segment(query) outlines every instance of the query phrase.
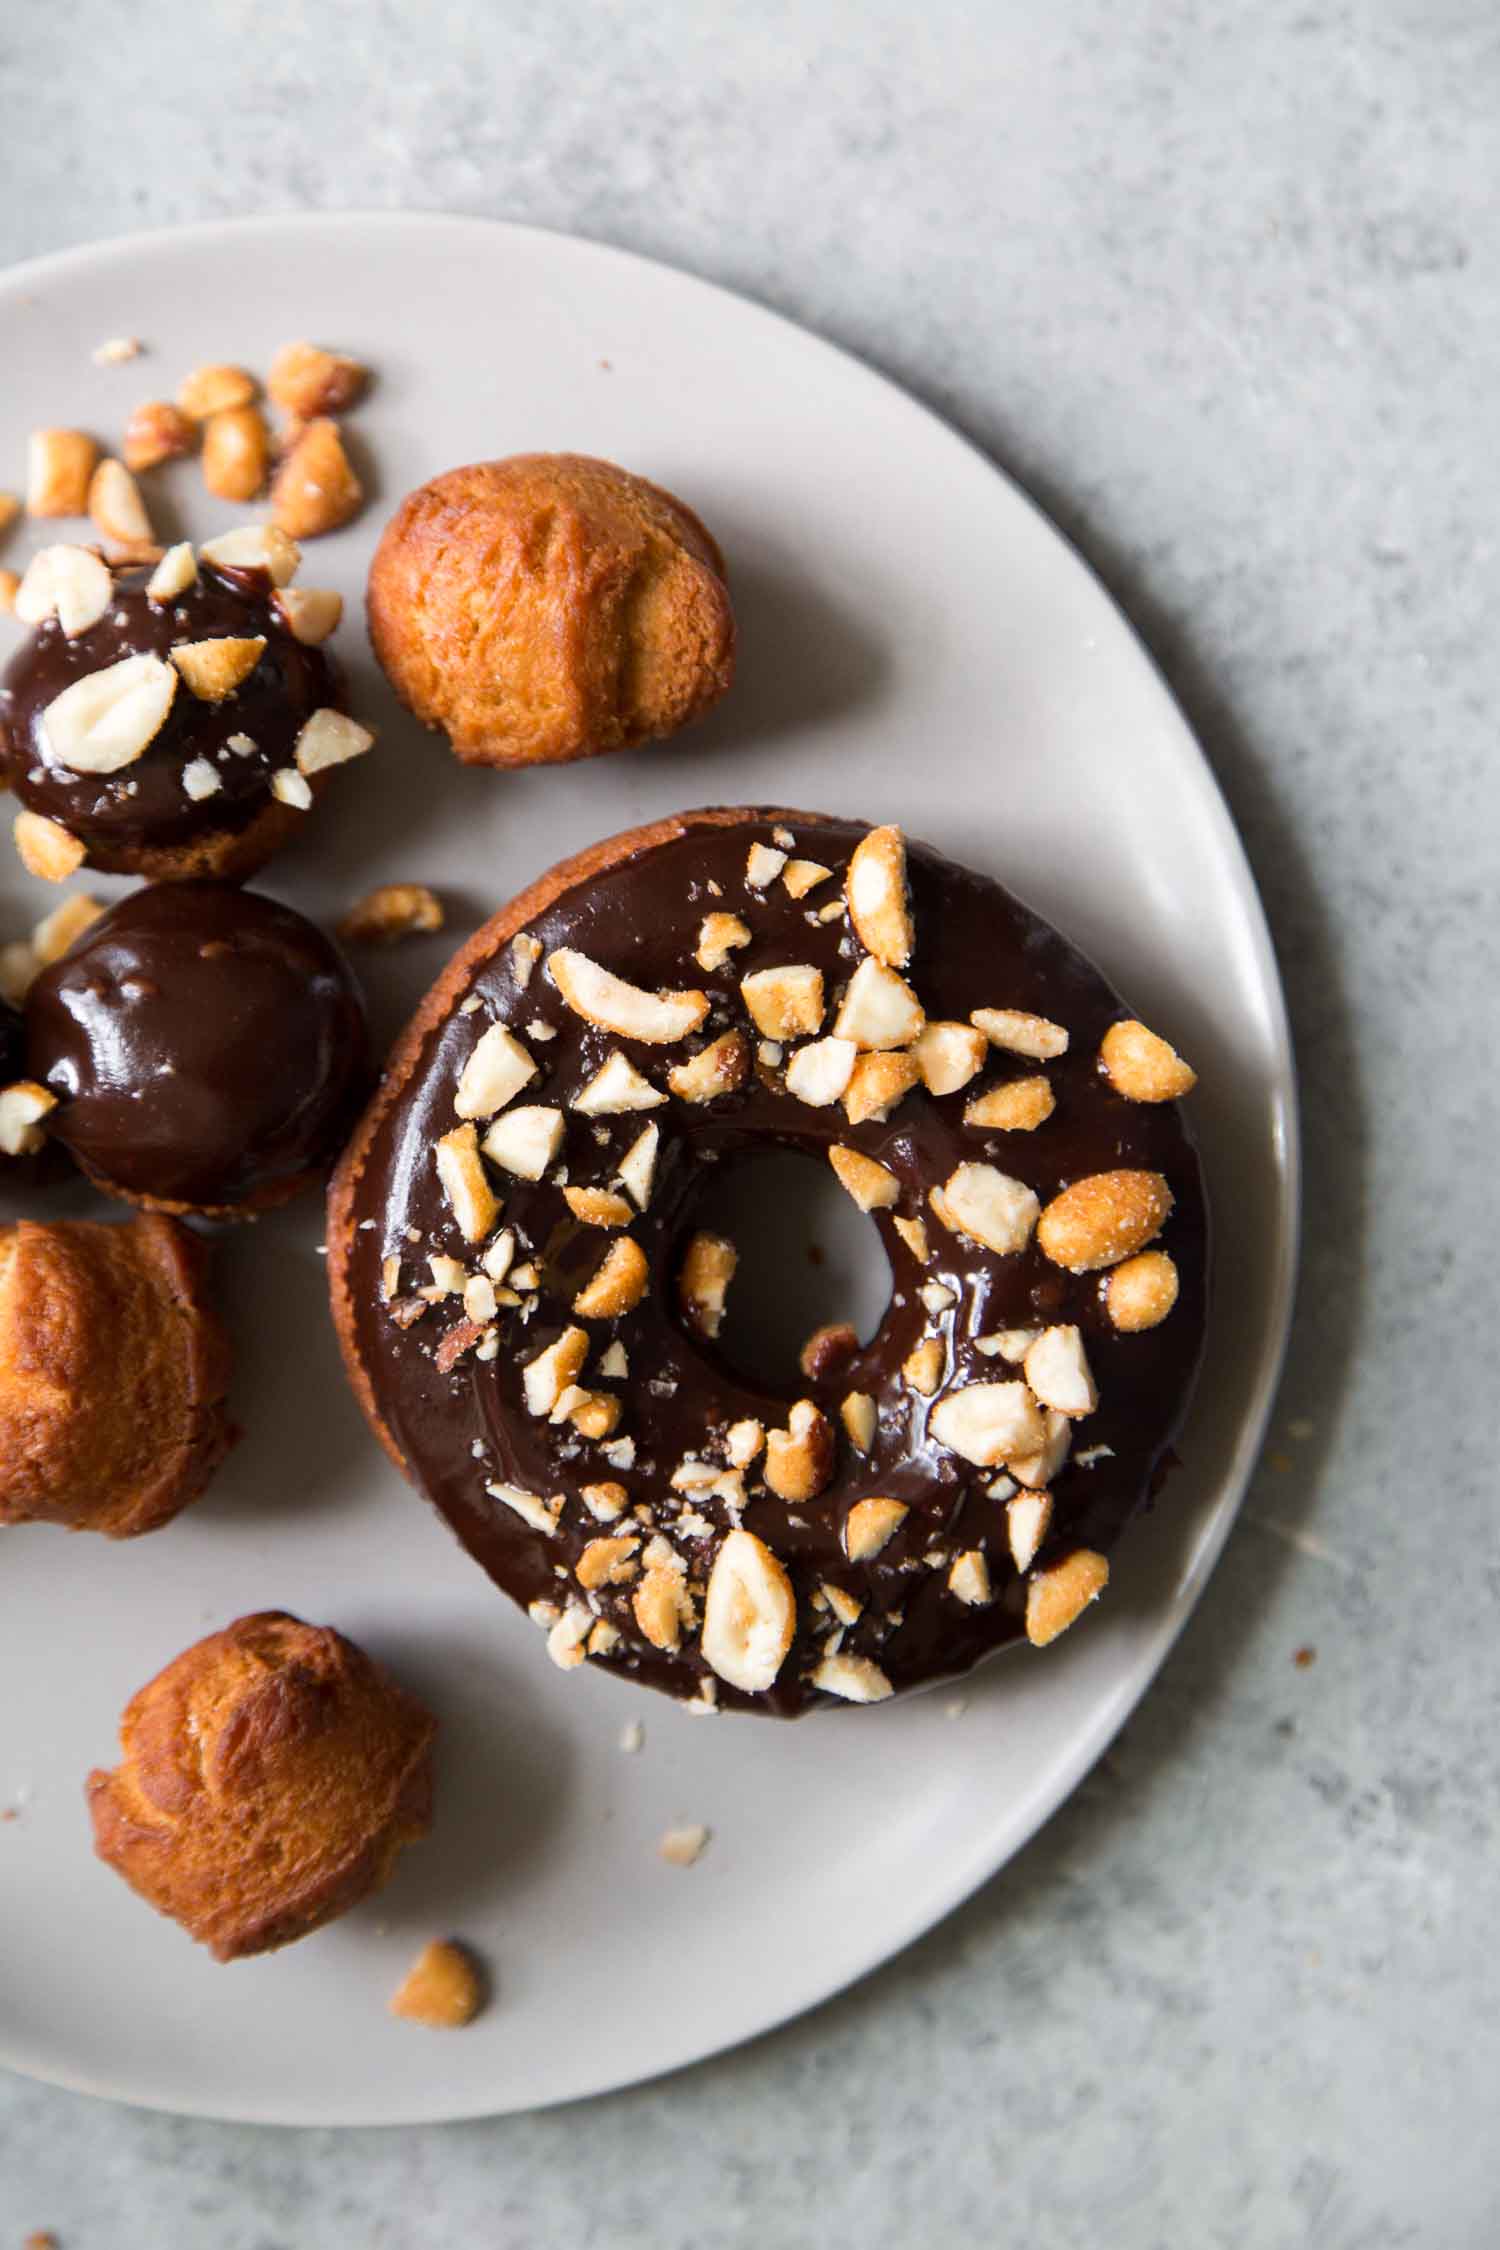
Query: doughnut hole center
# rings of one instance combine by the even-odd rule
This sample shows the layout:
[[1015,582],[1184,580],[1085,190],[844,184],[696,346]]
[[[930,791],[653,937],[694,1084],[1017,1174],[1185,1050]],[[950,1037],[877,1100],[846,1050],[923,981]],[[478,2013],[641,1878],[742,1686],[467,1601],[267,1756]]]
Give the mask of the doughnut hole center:
[[854,1327],[863,1346],[874,1336],[885,1316],[892,1292],[892,1272],[874,1222],[859,1211],[826,1164],[792,1151],[774,1150],[725,1165],[703,1188],[694,1203],[691,1226],[727,1236],[740,1254],[717,1344],[725,1359],[748,1384],[796,1397],[808,1388],[800,1364],[801,1350],[814,1329],[843,1321]]

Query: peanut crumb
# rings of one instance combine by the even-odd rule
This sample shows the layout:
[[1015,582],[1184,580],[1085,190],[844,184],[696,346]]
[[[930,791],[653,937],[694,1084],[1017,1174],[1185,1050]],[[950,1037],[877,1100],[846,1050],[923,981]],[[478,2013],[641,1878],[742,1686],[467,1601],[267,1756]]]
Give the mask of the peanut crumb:
[[391,2014],[435,2028],[456,2028],[468,2024],[480,2010],[485,1998],[484,1981],[475,1958],[461,1945],[452,1941],[431,1941],[423,1948],[389,2003]]
[[711,1831],[700,1823],[669,1829],[663,1835],[658,1846],[660,1857],[670,1865],[684,1868],[692,1866],[701,1858],[710,1840]]
[[347,942],[377,944],[394,942],[410,936],[430,934],[443,929],[444,909],[438,896],[425,883],[397,882],[377,886],[354,903],[339,922],[338,935]]

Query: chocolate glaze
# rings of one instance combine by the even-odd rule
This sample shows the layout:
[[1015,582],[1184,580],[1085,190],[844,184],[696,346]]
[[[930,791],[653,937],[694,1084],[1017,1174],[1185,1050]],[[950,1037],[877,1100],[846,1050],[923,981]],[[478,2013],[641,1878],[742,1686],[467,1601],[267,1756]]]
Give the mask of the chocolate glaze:
[[23,1038],[22,1017],[6,1000],[0,999],[0,1088],[18,1079],[22,1066]]
[[[59,1185],[72,1175],[73,1167],[63,1150],[48,1137],[34,1153],[13,1157],[0,1154],[0,1199],[7,1193],[29,1201],[36,1193]],[[18,1011],[0,999],[0,1089],[22,1077],[25,1072],[24,1020]]]
[[[822,1382],[804,1383],[839,1430],[834,1479],[816,1501],[793,1507],[753,1483],[743,1520],[786,1564],[798,1598],[798,1633],[772,1691],[750,1699],[718,1682],[718,1701],[792,1715],[826,1698],[805,1681],[834,1621],[808,1598],[829,1580],[867,1604],[842,1648],[874,1658],[899,1690],[958,1671],[1024,1631],[1025,1587],[1009,1556],[1004,1502],[985,1493],[998,1472],[977,1470],[926,1435],[932,1405],[901,1383],[901,1363],[925,1333],[947,1345],[943,1383],[1006,1379],[1019,1371],[978,1352],[975,1339],[998,1328],[1076,1321],[1101,1393],[1097,1412],[1075,1426],[1073,1456],[1053,1482],[1054,1518],[1042,1563],[1082,1544],[1105,1551],[1154,1490],[1192,1388],[1204,1327],[1208,1227],[1197,1155],[1179,1109],[1124,1101],[1096,1067],[1101,1034],[1127,1010],[1089,962],[997,885],[912,844],[908,850],[917,946],[908,975],[930,1017],[965,1020],[975,1007],[1015,1007],[1058,1019],[1072,1034],[1068,1054],[1046,1066],[995,1051],[967,1089],[939,1100],[915,1089],[886,1121],[850,1126],[842,1107],[810,1109],[760,1070],[738,1091],[699,1108],[675,1100],[648,1113],[662,1129],[654,1195],[632,1230],[652,1260],[652,1283],[638,1309],[614,1323],[588,1323],[596,1347],[579,1381],[592,1386],[601,1350],[617,1334],[630,1360],[620,1430],[637,1442],[633,1469],[612,1468],[598,1445],[528,1416],[520,1370],[569,1323],[568,1305],[612,1239],[573,1221],[554,1175],[533,1186],[497,1173],[504,1217],[544,1272],[534,1317],[502,1311],[499,1356],[438,1371],[433,1351],[462,1314],[457,1298],[440,1301],[403,1329],[382,1299],[382,1260],[396,1255],[408,1310],[432,1251],[472,1262],[435,1177],[432,1144],[454,1124],[453,1090],[464,1061],[491,1020],[510,1024],[540,1068],[519,1100],[565,1106],[616,1046],[658,1084],[683,1051],[617,1040],[572,1015],[540,965],[522,990],[508,945],[474,974],[475,1012],[452,1011],[430,1035],[405,1090],[373,1138],[356,1208],[374,1226],[334,1249],[347,1263],[356,1347],[387,1425],[421,1487],[486,1570],[519,1604],[579,1598],[573,1567],[590,1537],[640,1526],[596,1522],[578,1496],[581,1485],[612,1478],[653,1509],[701,1586],[729,1519],[720,1501],[672,1493],[669,1476],[687,1454],[724,1459],[723,1431],[741,1417],[783,1426],[789,1398],[758,1390],[678,1320],[674,1283],[706,1170],[780,1144],[824,1162],[830,1143],[851,1144],[897,1173],[901,1214],[926,1219],[931,1259],[920,1268],[883,1211],[872,1215],[892,1265],[893,1297],[875,1337]],[[531,927],[546,950],[571,945],[641,986],[708,990],[714,1010],[691,1047],[745,1020],[738,979],[777,962],[812,962],[825,972],[828,1023],[861,951],[845,920],[817,924],[808,914],[835,896],[860,827],[791,818],[799,851],[834,868],[834,879],[796,903],[779,884],[758,895],[744,883],[747,846],[780,825],[772,816],[727,828],[696,828],[565,893]],[[1075,1177],[1124,1166],[1163,1172],[1176,1200],[1161,1238],[1180,1271],[1180,1300],[1157,1330],[1120,1336],[1105,1318],[1099,1275],[1068,1275],[1035,1248],[1002,1258],[942,1227],[927,1196],[962,1160],[987,1160],[1030,1183],[1044,1203]],[[691,1635],[678,1656],[652,1648],[635,1624],[628,1585],[592,1598],[622,1636],[603,1661],[678,1695],[695,1696],[708,1672]],[[1056,1091],[1056,1112],[1033,1133],[986,1133],[962,1125],[963,1105],[983,1088],[1042,1068]],[[562,1161],[572,1182],[607,1184],[647,1119],[642,1113],[592,1120],[568,1110]],[[876,1560],[850,1564],[840,1534],[851,1503],[875,1493],[906,1501],[911,1513]],[[702,915],[719,908],[742,914],[754,939],[711,974],[693,960]],[[494,1479],[565,1499],[556,1535],[543,1537],[484,1489]],[[986,1552],[996,1598],[968,1609],[946,1589],[947,1559],[976,1544]],[[873,1451],[861,1458],[838,1428],[838,1403],[851,1388],[873,1393],[880,1413]],[[916,1292],[937,1279],[958,1302],[933,1320]],[[711,1531],[671,1533],[674,1517],[694,1508]]]
[[239,1205],[325,1166],[336,1153],[365,1085],[366,1045],[362,1001],[349,969],[331,941],[293,909],[235,885],[196,881],[142,888],[112,907],[31,987],[25,1010],[28,1068],[59,1097],[48,1127],[95,1179],[135,1197],[205,1209]]
[[[188,846],[211,834],[241,831],[271,803],[270,776],[290,763],[300,727],[319,707],[343,707],[342,675],[324,648],[304,645],[289,631],[272,600],[272,582],[264,570],[222,569],[200,562],[198,581],[167,604],[149,601],[140,571],[117,582],[111,607],[94,626],[70,640],[54,618],[35,630],[10,662],[0,682],[0,769],[25,808],[57,822],[102,856],[144,847]],[[162,728],[142,756],[116,774],[74,774],[48,762],[41,719],[50,703],[78,678],[139,654],[165,656],[173,645],[222,636],[265,637],[266,647],[250,676],[221,703],[204,702],[180,685]],[[217,793],[195,802],[182,787],[184,765],[200,756],[212,763],[222,783]],[[228,749],[230,737],[247,737],[256,747],[249,753]]]

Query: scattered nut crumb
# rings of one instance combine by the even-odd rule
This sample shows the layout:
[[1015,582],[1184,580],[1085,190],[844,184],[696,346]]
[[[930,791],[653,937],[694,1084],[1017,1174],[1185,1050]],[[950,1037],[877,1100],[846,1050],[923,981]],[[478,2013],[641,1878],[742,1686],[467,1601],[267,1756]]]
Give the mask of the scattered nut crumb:
[[254,378],[241,368],[222,364],[207,364],[194,369],[178,388],[177,403],[182,412],[196,421],[205,421],[214,415],[249,405],[255,400],[257,388]]
[[121,461],[106,457],[98,462],[91,476],[87,497],[90,517],[105,543],[107,553],[120,562],[160,562],[161,554],[145,504],[132,474]]
[[272,361],[265,386],[272,401],[298,424],[341,412],[353,404],[366,386],[369,370],[353,358],[317,347],[304,340],[283,345]]
[[120,447],[125,466],[134,473],[189,454],[197,443],[198,425],[175,404],[162,400],[148,400],[137,406],[130,415]]
[[484,1980],[477,1963],[467,1949],[452,1941],[431,1941],[425,1945],[388,2004],[391,2014],[435,2028],[455,2028],[468,2024],[480,2010],[486,1996]]
[[337,424],[323,415],[305,424],[279,465],[272,486],[272,514],[277,527],[297,540],[325,535],[348,522],[362,504],[363,490],[345,452]]
[[1298,1648],[1295,1652],[1293,1662],[1298,1669],[1308,1669],[1316,1662],[1317,1654],[1316,1648],[1308,1644]]
[[709,1844],[711,1831],[705,1826],[696,1824],[666,1830],[658,1847],[661,1858],[669,1864],[678,1867],[690,1867],[700,1859]]
[[619,1749],[626,1754],[637,1754],[643,1747],[645,1738],[643,1724],[638,1720],[632,1720],[622,1728],[619,1740]]
[[137,337],[115,337],[107,339],[94,348],[91,356],[95,365],[108,366],[123,364],[140,357],[145,347]]
[[30,433],[27,508],[29,515],[42,518],[81,517],[87,514],[88,489],[99,452],[94,440],[84,432],[68,428],[41,428]]
[[349,909],[338,923],[338,935],[347,942],[373,944],[394,942],[407,937],[441,931],[445,917],[441,901],[430,887],[417,883],[397,882],[376,886]]
[[252,404],[244,404],[210,414],[205,424],[201,461],[204,483],[211,495],[236,504],[254,501],[265,483],[270,453],[269,433],[260,410]]

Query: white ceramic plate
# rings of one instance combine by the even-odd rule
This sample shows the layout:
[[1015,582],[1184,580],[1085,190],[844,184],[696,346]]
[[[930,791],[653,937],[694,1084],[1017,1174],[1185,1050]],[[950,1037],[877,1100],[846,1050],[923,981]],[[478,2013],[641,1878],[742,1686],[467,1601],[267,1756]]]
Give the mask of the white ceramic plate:
[[[501,1598],[383,1462],[345,1390],[324,1312],[316,1206],[229,1236],[223,1254],[246,1439],[206,1499],[163,1533],[122,1547],[27,1526],[0,1540],[0,1808],[0,2060],[63,2084],[183,2112],[300,2124],[442,2119],[573,2099],[682,2064],[771,2027],[888,1958],[1002,1865],[1074,1786],[1141,1696],[1195,1600],[1229,1527],[1266,1420],[1284,1338],[1294,1266],[1296,1170],[1292,1064],[1272,953],[1249,870],[1206,764],[1147,657],[1090,573],[1015,487],[910,398],[806,333],[702,282],[582,241],[479,221],[382,216],[251,221],[108,244],[14,271],[1,284],[0,484],[20,483],[28,428],[67,421],[118,434],[127,409],[207,356],[263,367],[281,341],[308,334],[367,358],[380,379],[354,424],[375,497],[358,525],[312,551],[303,579],[341,586],[354,613],[340,640],[382,741],[263,884],[328,920],[374,879],[425,878],[449,895],[455,939],[539,869],[597,836],[692,803],[766,800],[892,821],[1004,879],[1081,944],[1201,1071],[1194,1106],[1216,1198],[1221,1283],[1204,1380],[1165,1504],[1122,1546],[1108,1600],[1045,1658],[1015,1650],[968,1683],[961,1718],[949,1692],[801,1721],[698,1723],[644,1690],[547,1664],[537,1631]],[[742,630],[740,679],[720,712],[672,745],[516,779],[464,771],[398,714],[361,643],[359,591],[378,527],[409,486],[460,461],[537,447],[610,455],[685,495],[729,555]],[[337,1623],[394,1666],[443,1716],[437,1825],[382,1896],[315,1938],[263,1961],[218,1967],[92,1859],[81,1791],[128,1695],[192,1638],[262,1605]],[[496,2003],[463,2035],[438,2037],[388,2018],[384,2002],[420,1941],[454,1931],[493,1961]],[[447,937],[372,963],[377,1016],[393,1026],[446,954]],[[201,537],[243,515],[207,500],[187,463],[158,485],[162,522]],[[55,897],[21,875],[0,853],[0,937],[19,934]],[[690,1872],[656,1856],[665,1826],[706,1821],[714,1841]],[[151,354],[123,368],[95,368],[92,347],[125,333]],[[617,1747],[628,1720],[645,1722],[640,1756]]]

